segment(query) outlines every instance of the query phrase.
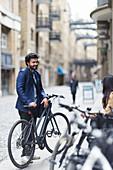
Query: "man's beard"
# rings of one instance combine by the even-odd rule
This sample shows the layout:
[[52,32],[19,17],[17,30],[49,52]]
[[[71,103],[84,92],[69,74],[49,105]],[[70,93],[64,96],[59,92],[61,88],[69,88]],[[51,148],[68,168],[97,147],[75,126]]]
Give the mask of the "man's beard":
[[38,66],[33,67],[35,66],[30,66],[30,69],[37,70]]

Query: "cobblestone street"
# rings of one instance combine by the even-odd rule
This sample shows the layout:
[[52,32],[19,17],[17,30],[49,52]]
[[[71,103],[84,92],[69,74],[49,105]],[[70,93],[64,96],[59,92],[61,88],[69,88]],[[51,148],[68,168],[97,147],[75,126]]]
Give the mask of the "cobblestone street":
[[[15,121],[19,119],[18,111],[15,108],[15,104],[17,96],[15,95],[11,95],[13,96],[5,96],[0,98],[0,140],[0,168],[3,170],[16,170],[17,168],[13,166],[13,165],[9,159],[7,149],[7,140],[9,131],[12,125]],[[102,109],[101,101],[102,95],[101,93],[97,93],[94,86],[94,101],[87,102],[83,102],[83,98],[82,89],[84,83],[79,83],[79,85],[76,97],[76,103],[77,107],[79,104],[81,109],[85,109],[88,107],[92,107],[93,112],[94,111],[98,111]],[[45,89],[46,93],[51,94],[60,94],[65,96],[65,101],[63,98],[61,102],[64,103],[71,105],[72,105],[72,100],[70,90],[71,89],[67,86],[56,86],[54,87],[50,87]],[[42,151],[38,151],[38,155],[41,155],[41,159],[37,161],[33,161],[35,162],[26,168],[34,170],[37,169],[46,170],[44,169],[49,170],[49,165],[48,158],[52,155],[45,149]],[[61,108],[56,104],[55,105],[53,108],[53,111],[61,110],[64,111],[68,118],[71,119],[72,115],[65,110]]]

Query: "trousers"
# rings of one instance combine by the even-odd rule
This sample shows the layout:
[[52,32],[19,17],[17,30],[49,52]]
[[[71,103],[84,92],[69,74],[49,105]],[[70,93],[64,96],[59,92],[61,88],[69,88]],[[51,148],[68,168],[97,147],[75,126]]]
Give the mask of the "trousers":
[[[23,151],[22,150],[22,155],[20,156],[29,156],[31,153],[31,146],[29,145],[24,145],[26,146],[23,145],[24,141],[23,139],[22,143]],[[26,119],[24,120],[30,121],[31,117],[31,115],[27,113],[20,111],[18,111],[21,119]],[[28,140],[30,143],[32,141],[31,134]],[[36,119],[38,118],[34,117],[35,125],[36,123]],[[24,127],[24,126],[21,127],[23,131]]]

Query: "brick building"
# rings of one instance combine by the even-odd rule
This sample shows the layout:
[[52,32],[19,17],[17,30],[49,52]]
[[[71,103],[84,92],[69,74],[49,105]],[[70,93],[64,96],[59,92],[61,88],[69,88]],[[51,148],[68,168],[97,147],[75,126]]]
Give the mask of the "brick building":
[[[24,60],[26,55],[30,52],[35,52],[39,54],[40,58],[39,71],[41,72],[43,85],[46,87],[55,85],[59,85],[64,84],[67,76],[69,76],[70,72],[77,68],[71,67],[70,63],[73,63],[74,59],[78,58],[79,59],[84,59],[84,54],[83,41],[79,41],[77,44],[76,37],[77,32],[70,29],[71,11],[67,0],[10,0],[4,1],[6,0],[1,0],[0,3],[0,55],[0,96],[4,95],[13,94],[15,93],[16,78],[19,70],[26,67]],[[97,55],[94,56],[93,49],[92,53],[88,51],[87,57],[93,58]],[[79,79],[82,74],[79,70],[78,72]]]
[[0,3],[0,44],[0,83],[0,95],[13,94],[15,91],[15,82],[17,74],[19,70],[20,64],[19,60],[20,52],[20,38],[21,22],[21,18],[19,15],[19,7],[18,0],[12,1],[7,1],[1,0]]

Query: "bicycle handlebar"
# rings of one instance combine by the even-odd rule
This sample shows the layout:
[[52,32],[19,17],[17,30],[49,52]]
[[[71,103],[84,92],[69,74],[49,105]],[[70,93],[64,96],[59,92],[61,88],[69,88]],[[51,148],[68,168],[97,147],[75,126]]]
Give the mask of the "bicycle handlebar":
[[[60,104],[62,103],[58,104],[62,107],[63,107],[70,111],[77,110],[81,112],[85,113],[87,112],[80,109],[78,109],[77,105],[76,107],[68,106],[70,105]],[[87,111],[90,111],[91,109],[92,108],[87,108]]]
[[[108,114],[99,112],[95,113],[91,113],[90,110],[91,112],[91,108],[87,108],[86,111],[84,111],[80,109],[79,110],[77,106],[75,106],[75,107],[63,104],[60,103],[59,105],[62,107],[66,108],[67,110],[71,112],[71,111],[78,110],[78,111],[83,113],[87,116],[88,113],[88,117],[90,115],[102,116],[101,117],[109,118],[113,119],[113,114]],[[109,108],[113,110],[113,108],[112,109],[111,107]]]
[[[49,99],[54,97],[57,98],[57,97],[65,99],[66,98],[62,95],[58,95],[54,94],[51,95],[47,94],[48,98]],[[27,108],[25,109],[30,108],[32,108],[30,109],[35,108],[33,106],[29,105],[23,105],[23,108]]]
[[74,109],[74,108],[64,104],[59,103],[60,106],[65,108],[69,111],[73,111]]
[[57,97],[65,99],[63,98],[66,98],[62,95],[58,95],[54,94],[51,95],[47,94],[49,99],[54,97],[57,98]]

